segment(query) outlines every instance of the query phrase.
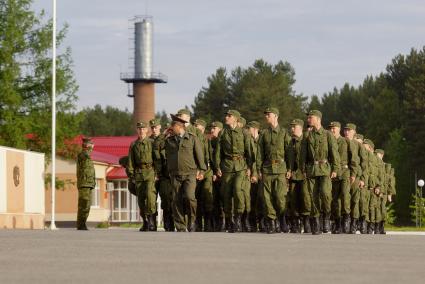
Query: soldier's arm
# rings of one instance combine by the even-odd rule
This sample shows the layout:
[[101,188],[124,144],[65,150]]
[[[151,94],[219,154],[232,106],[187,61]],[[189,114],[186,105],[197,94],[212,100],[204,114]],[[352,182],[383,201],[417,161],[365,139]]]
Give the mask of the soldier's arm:
[[129,148],[128,157],[128,164],[127,169],[130,180],[134,178],[134,158],[132,149],[134,144],[132,143]]
[[259,138],[257,146],[256,161],[256,166],[257,176],[261,176],[262,166],[264,158],[263,151],[264,147],[263,144],[264,138],[263,140],[264,132],[262,132],[259,134]]
[[250,137],[248,134],[244,133],[243,132],[244,140],[244,150],[246,162],[251,174],[255,171],[255,166],[253,162],[254,161],[253,156],[254,156],[251,145]]
[[307,137],[305,136],[304,135],[301,141],[300,150],[299,167],[301,171],[304,175],[306,174],[306,170],[307,154],[307,146],[308,148]]
[[361,175],[361,179],[362,181],[366,181],[369,174],[369,164],[368,160],[369,158],[367,153],[366,150],[362,144],[359,144],[360,149],[359,153],[360,151],[361,158],[360,156],[361,162],[361,164],[360,165],[362,174]]
[[355,148],[354,141],[348,140],[348,151],[349,163],[348,163],[350,171],[350,177],[357,177],[359,174],[358,169],[359,171],[359,165],[360,161],[356,150]]
[[331,171],[334,173],[338,172],[338,171],[340,168],[340,157],[339,155],[337,142],[334,136],[329,132],[327,132],[328,136],[328,146],[329,152],[328,154],[330,159],[331,167]]
[[201,174],[207,170],[207,168],[205,164],[205,160],[203,148],[201,143],[198,138],[194,135],[192,137],[194,140],[194,147],[193,152],[197,166],[199,171],[201,171]]
[[291,147],[291,138],[287,131],[286,131],[284,139],[284,145],[285,157],[288,171],[292,172],[292,171],[294,167],[295,159],[295,155],[293,147]]
[[216,169],[215,168],[216,174],[221,175],[221,171],[220,167],[221,163],[221,142],[223,135],[221,135],[216,139],[218,139],[215,152],[214,161],[214,162]]

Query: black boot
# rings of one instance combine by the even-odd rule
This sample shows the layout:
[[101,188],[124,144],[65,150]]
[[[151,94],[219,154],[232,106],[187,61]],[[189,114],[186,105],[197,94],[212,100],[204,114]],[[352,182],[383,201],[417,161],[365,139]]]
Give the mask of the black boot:
[[241,214],[235,214],[234,221],[234,232],[238,233],[242,232],[242,225],[241,218]]
[[145,216],[142,217],[143,223],[143,224],[141,228],[140,227],[139,231],[145,231],[145,232],[149,230],[148,218]]
[[218,229],[219,227],[218,231],[221,232],[226,232],[226,223],[224,218],[222,217],[220,217],[219,220],[219,224]]
[[382,221],[380,223],[380,228],[379,233],[382,234],[386,234],[385,227],[384,229],[385,223],[386,222]]
[[366,218],[364,217],[360,217],[360,221],[359,219],[360,225],[360,230],[361,234],[366,234],[367,232],[367,225]]
[[196,219],[195,223],[196,227],[195,228],[195,232],[201,232],[203,231],[203,227],[202,216],[197,216]]
[[379,234],[380,232],[379,223],[374,223],[374,234]]
[[212,220],[211,215],[210,213],[205,213],[204,222],[204,232],[212,232],[213,230]]
[[318,217],[313,217],[312,220],[312,234],[315,235],[319,235],[321,234],[320,225],[321,221],[320,223],[320,218]]
[[304,226],[303,231],[306,235],[307,234],[311,233],[310,218],[307,216],[303,216],[303,228]]
[[250,214],[246,213],[243,220],[245,232],[251,232],[251,226],[250,222],[249,215]]
[[274,221],[275,232],[277,233],[281,233],[282,232],[281,229],[281,224],[279,218],[277,217]]
[[260,217],[262,218],[259,218],[259,222],[257,223],[259,223],[258,227],[259,225],[259,231],[262,232],[266,232],[267,229],[266,228],[267,226],[266,221],[264,217]]
[[319,231],[322,232],[323,232],[324,217],[322,213],[319,218]]
[[340,218],[336,218],[334,224],[334,228],[332,232],[332,234],[340,234],[341,232],[341,220]]
[[324,214],[323,219],[323,233],[327,233],[330,232],[330,215],[328,214]]
[[156,219],[154,213],[153,215],[149,215],[148,218],[148,230],[151,231],[156,231],[155,220]]
[[367,234],[373,234],[373,228],[372,223],[368,222],[367,223]]
[[348,234],[350,230],[350,216],[348,215],[344,215],[343,218],[343,223],[342,227],[343,225],[342,231],[344,234]]
[[280,218],[280,222],[281,232],[283,233],[287,233],[289,232],[289,228],[287,222],[285,214],[283,214]]
[[276,232],[275,224],[275,220],[271,219],[267,217],[265,219],[265,232],[269,234],[272,234]]
[[357,222],[358,220],[354,218],[352,218],[351,223],[350,234],[356,234],[357,230]]
[[299,233],[301,232],[300,227],[299,217],[292,217],[291,224],[291,228],[290,232],[293,233]]
[[233,228],[233,225],[232,218],[226,217],[225,220],[225,229],[227,232],[231,232]]

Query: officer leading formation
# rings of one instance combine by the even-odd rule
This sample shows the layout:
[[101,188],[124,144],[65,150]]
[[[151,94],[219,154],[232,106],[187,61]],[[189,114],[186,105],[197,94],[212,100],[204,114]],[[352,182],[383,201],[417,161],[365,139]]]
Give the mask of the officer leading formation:
[[[385,234],[386,207],[396,193],[394,169],[384,161],[384,150],[375,148],[374,143],[356,132],[356,125],[350,122],[343,126],[337,121],[330,122],[326,130],[322,123],[322,112],[313,109],[307,113],[307,127],[304,129],[304,120],[296,118],[291,121],[289,128],[279,125],[279,109],[272,107],[264,109],[265,129],[260,129],[260,123],[256,121],[247,122],[236,109],[224,112],[224,123],[216,121],[207,126],[206,121],[198,118],[192,126],[190,112],[186,109],[179,110],[172,118],[171,126],[162,132],[159,119],[137,123],[138,138],[130,146],[126,170],[129,180],[130,191],[137,195],[141,218],[143,223],[140,231],[157,231],[156,217],[158,213],[156,198],[160,195],[163,214],[163,224],[165,231],[189,232],[227,232],[231,233],[248,232],[311,234],[316,235],[324,233],[341,234]],[[86,141],[77,162],[79,197],[78,229],[86,229],[85,223],[88,213],[86,196],[90,196],[90,189],[94,187],[94,172],[89,153],[93,145]],[[148,138],[149,126],[152,135]]]

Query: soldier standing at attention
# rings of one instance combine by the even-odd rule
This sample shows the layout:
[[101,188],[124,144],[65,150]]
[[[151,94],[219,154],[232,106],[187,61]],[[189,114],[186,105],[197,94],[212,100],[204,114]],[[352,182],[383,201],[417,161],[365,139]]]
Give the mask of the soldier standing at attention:
[[375,234],[386,234],[384,227],[385,222],[387,213],[386,210],[386,205],[388,193],[389,183],[390,171],[391,165],[384,163],[383,158],[385,154],[384,149],[375,149],[375,153],[378,159],[379,171],[379,177],[381,181],[381,188],[378,201],[377,209],[378,213],[378,217],[376,220],[377,226],[375,226]]
[[213,232],[213,222],[212,218],[213,206],[213,191],[212,178],[213,174],[211,164],[212,157],[212,153],[210,141],[205,134],[206,122],[200,118],[195,121],[195,127],[199,130],[202,135],[202,140],[200,140],[202,147],[204,155],[204,162],[207,167],[207,169],[204,174],[204,179],[197,182],[196,194],[197,204],[196,231]]
[[[291,123],[291,133],[292,137],[290,145],[293,152],[294,160],[291,177],[289,185],[288,198],[288,214],[291,221],[291,233],[301,233],[300,221],[302,221],[304,229],[304,233],[311,233],[309,216],[304,211],[303,200],[303,196],[308,194],[304,180],[303,170],[301,167],[301,150],[305,142],[303,134],[304,121],[300,119],[294,119]],[[303,220],[299,220],[301,216]]]
[[79,154],[77,158],[77,177],[78,199],[77,227],[77,230],[88,230],[86,223],[87,219],[89,215],[91,203],[91,191],[95,186],[95,171],[93,163],[90,157],[90,154],[93,149],[94,145],[90,138],[83,138],[82,145],[82,150]]
[[[258,228],[258,224],[262,222],[263,217],[263,213],[262,200],[261,195],[259,191],[259,186],[258,180],[250,180],[250,193],[251,207],[251,211],[249,215],[249,219],[250,227],[252,232],[257,232]],[[255,164],[258,145],[259,135],[260,123],[256,121],[252,121],[248,123],[248,131],[250,135],[251,139],[251,150],[253,154],[252,160]]]
[[140,228],[140,231],[156,231],[155,218],[157,212],[156,203],[157,195],[155,187],[155,176],[154,161],[156,164],[153,142],[148,136],[148,124],[144,122],[137,122],[137,130],[138,138],[130,145],[128,157],[128,167],[129,179],[133,180],[136,186],[136,190],[140,212],[140,215],[143,220],[143,227]]
[[380,189],[379,180],[379,167],[377,158],[374,154],[374,144],[372,140],[368,139],[364,139],[363,144],[367,151],[368,159],[368,183],[365,185],[366,189],[364,193],[364,200],[361,200],[361,204],[363,203],[365,207],[362,211],[368,211],[363,213],[368,215],[366,217],[367,229],[367,233],[372,234],[374,229],[376,217],[377,209],[377,204],[379,196]]
[[291,173],[293,162],[293,153],[290,144],[291,138],[285,129],[280,127],[278,123],[279,112],[277,108],[271,107],[267,107],[264,112],[268,128],[261,131],[258,144],[257,158],[256,163],[258,171],[258,177],[263,181],[262,193],[264,204],[266,223],[266,233],[282,232],[287,233],[289,229],[286,223],[286,198],[288,190],[288,181],[291,177]]
[[307,132],[306,141],[303,151],[303,161],[305,161],[305,171],[310,197],[306,197],[313,200],[305,200],[304,203],[311,203],[312,231],[314,235],[320,234],[320,216],[322,213],[323,219],[323,232],[330,232],[330,221],[332,194],[332,188],[331,179],[337,178],[337,174],[340,164],[339,160],[338,147],[335,139],[331,133],[323,128],[321,123],[322,117],[322,113],[317,110],[311,110],[308,114],[308,124],[314,128],[311,131]]
[[214,121],[216,122],[211,123],[210,136],[210,142],[212,154],[213,159],[212,160],[213,178],[212,176],[213,184],[213,193],[214,207],[213,211],[214,219],[214,227],[215,231],[220,232],[225,232],[224,209],[224,192],[222,191],[221,180],[216,174],[218,167],[215,163],[215,158],[217,146],[221,132],[223,128],[223,124],[218,121]]
[[[251,232],[251,226],[249,221],[249,217],[251,210],[251,176],[245,175],[242,184],[242,190],[244,198],[245,210],[241,217],[242,225],[242,231],[247,232]],[[252,155],[251,163],[255,164],[254,156],[255,156],[254,152],[252,152],[252,140],[248,128],[246,128],[246,119],[242,117],[238,120],[238,127],[240,127],[243,131],[244,135],[247,136],[250,142],[250,148]]]
[[[251,176],[252,168],[252,153],[250,147],[250,143],[249,136],[244,133],[242,128],[238,127],[238,121],[240,118],[240,113],[235,110],[230,110],[225,113],[225,118],[226,128],[224,128],[217,144],[215,159],[215,164],[217,168],[216,175],[222,178],[222,184],[224,195],[224,208],[226,220],[226,227],[229,232],[242,232],[242,227],[241,218],[243,214],[250,205],[245,203],[246,198],[243,187],[243,182],[247,176]],[[232,219],[234,212],[234,221]]]
[[[332,231],[333,234],[347,233],[349,232],[349,224],[351,208],[351,204],[350,187],[355,181],[358,174],[358,163],[357,148],[354,148],[353,142],[347,138],[340,136],[341,126],[340,122],[331,122],[330,126],[330,130],[337,141],[338,149],[340,160],[340,168],[335,179],[332,180],[332,213],[335,226]],[[343,225],[341,231],[342,216],[344,216]]]
[[171,128],[174,134],[166,139],[165,145],[165,149],[168,171],[170,175],[173,192],[173,199],[172,203],[174,223],[178,232],[195,231],[196,227],[195,221],[196,217],[197,201],[195,196],[196,184],[196,180],[202,180],[204,173],[207,169],[204,158],[202,146],[198,139],[193,133],[186,130],[187,121],[175,115],[171,115],[172,120]]

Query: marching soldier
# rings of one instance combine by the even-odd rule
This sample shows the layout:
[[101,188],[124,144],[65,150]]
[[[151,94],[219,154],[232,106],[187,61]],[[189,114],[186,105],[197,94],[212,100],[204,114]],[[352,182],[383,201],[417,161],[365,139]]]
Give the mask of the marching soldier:
[[[222,178],[222,185],[224,193],[224,208],[226,220],[226,226],[229,232],[242,232],[242,227],[241,218],[243,213],[249,208],[250,204],[246,204],[246,198],[243,187],[243,182],[246,176],[250,176],[253,171],[252,159],[252,155],[249,138],[238,125],[238,121],[240,118],[240,113],[235,110],[230,110],[225,113],[226,128],[224,128],[217,144],[215,159],[215,164],[217,168],[216,175]],[[232,219],[234,212],[234,219]]]
[[386,216],[387,214],[386,207],[388,192],[390,175],[391,165],[383,162],[383,158],[385,154],[384,150],[380,149],[375,149],[375,153],[378,158],[379,166],[380,170],[381,184],[381,190],[379,196],[378,202],[377,209],[379,213],[378,217],[376,221],[378,223],[375,230],[375,234],[386,234],[385,229]]
[[[361,234],[367,234],[367,229],[369,221],[369,204],[370,200],[369,179],[369,171],[370,173],[369,164],[369,154],[363,142],[364,138],[362,134],[355,134],[354,142],[357,142],[358,148],[358,155],[360,159],[360,167],[359,171],[361,174],[358,178],[358,182],[356,181],[352,186],[351,190],[352,206],[352,217],[350,231],[351,234],[355,234],[359,228]],[[347,124],[347,129],[356,130],[356,126],[353,124]]]
[[335,225],[332,233],[337,234],[341,234],[341,220],[343,225],[342,230],[343,233],[348,233],[350,221],[351,204],[350,187],[355,181],[358,174],[358,163],[357,148],[354,148],[353,142],[347,138],[340,136],[341,126],[340,122],[331,122],[330,126],[330,130],[334,136],[337,142],[340,161],[340,168],[335,179],[332,180],[332,212]]
[[77,158],[77,177],[78,199],[77,227],[77,230],[88,230],[86,223],[87,219],[89,215],[91,203],[91,191],[95,186],[95,171],[93,163],[90,157],[90,153],[92,152],[94,145],[90,138],[83,138],[82,145],[82,150],[79,154]]
[[224,211],[224,192],[222,191],[221,180],[216,174],[218,168],[215,162],[215,158],[217,146],[221,132],[223,128],[223,124],[218,121],[214,121],[216,122],[211,123],[210,136],[210,142],[213,160],[212,158],[212,168],[214,174],[212,178],[213,182],[213,196],[214,208],[213,212],[214,218],[214,227],[215,231],[220,232],[225,232]]
[[266,220],[266,229],[267,233],[282,232],[287,233],[289,229],[286,223],[286,198],[288,190],[288,181],[291,175],[293,160],[293,153],[290,144],[291,138],[285,129],[280,127],[278,123],[279,112],[277,108],[267,107],[264,112],[266,120],[269,125],[267,129],[262,130],[259,138],[256,164],[258,171],[258,176],[262,181],[262,197],[264,201],[264,213]]
[[[249,218],[251,210],[251,177],[247,175],[246,174],[243,178],[242,186],[242,190],[244,198],[245,210],[241,217],[242,223],[242,231],[247,232],[251,232],[251,226]],[[246,128],[246,119],[242,117],[238,120],[238,127],[242,128],[244,135],[248,137],[251,145],[250,148],[252,155],[252,161],[250,161],[254,164],[255,162],[255,158],[254,160],[255,153],[251,151],[253,150],[252,143],[251,135],[248,128]]]
[[[263,211],[262,204],[263,204],[261,196],[259,189],[260,184],[256,181],[252,180],[254,181],[250,181],[250,193],[251,207],[251,211],[249,215],[249,221],[252,232],[257,232],[258,228],[258,224],[260,224],[260,228],[262,227],[261,223],[263,222]],[[258,147],[259,135],[260,123],[256,121],[252,121],[248,123],[248,130],[251,137],[251,148],[253,155],[253,160],[252,158],[253,164],[256,160],[257,151]]]
[[309,195],[305,197],[304,204],[312,204],[310,215],[312,218],[312,233],[316,235],[320,234],[320,216],[322,213],[323,219],[323,232],[330,232],[330,217],[331,211],[332,189],[331,179],[336,178],[340,163],[337,144],[335,139],[331,133],[323,128],[321,123],[322,113],[317,110],[311,110],[308,114],[308,123],[313,129],[307,132],[306,141],[303,151],[303,161],[305,161],[305,172],[307,180]]
[[143,225],[140,229],[140,231],[156,231],[155,219],[157,210],[156,205],[157,193],[155,187],[155,170],[154,163],[158,162],[155,158],[155,154],[153,144],[153,140],[148,137],[148,124],[144,122],[137,122],[137,130],[138,138],[130,145],[128,157],[128,166],[127,170],[129,174],[129,178],[136,186],[136,190],[140,212],[140,215],[143,220]]
[[[178,232],[195,231],[196,227],[195,223],[197,202],[195,195],[196,185],[196,180],[202,180],[207,169],[204,158],[202,146],[197,137],[191,132],[187,131],[186,126],[189,122],[175,115],[171,115],[173,121],[171,127],[173,134],[165,140],[165,148],[168,170],[170,175],[173,192],[173,199],[172,203],[174,223]],[[186,214],[188,222],[186,222]]]
[[172,209],[171,205],[172,199],[172,193],[170,180],[169,175],[167,170],[165,154],[164,146],[165,144],[166,134],[161,132],[161,124],[159,119],[152,119],[149,123],[152,133],[150,138],[153,140],[152,146],[153,146],[155,155],[154,160],[155,171],[157,174],[158,178],[155,182],[155,188],[161,199],[161,208],[163,211],[163,215],[164,231],[174,231],[174,227],[172,215]]
[[[288,194],[288,214],[290,222],[291,233],[301,233],[300,221],[302,221],[304,229],[304,233],[311,233],[309,216],[305,214],[303,204],[303,196],[307,194],[302,166],[301,151],[305,142],[303,133],[304,121],[300,119],[294,119],[291,123],[291,133],[292,137],[290,145],[292,149],[294,159]],[[301,216],[303,220],[299,220]]]
[[212,182],[213,174],[211,165],[212,155],[211,145],[209,139],[205,135],[206,122],[198,118],[195,122],[195,127],[201,132],[202,136],[202,140],[200,140],[203,149],[204,157],[204,162],[207,167],[207,170],[204,174],[204,179],[197,182],[196,194],[197,202],[197,231],[213,232],[213,187]]
[[[379,167],[377,158],[374,154],[374,144],[372,140],[368,139],[364,139],[363,144],[367,151],[368,157],[368,183],[365,185],[366,189],[361,197],[361,206],[367,208],[367,212],[365,217],[367,225],[367,234],[372,234],[373,233],[378,212],[377,213],[378,200],[380,192]],[[364,208],[360,211],[366,211]]]

